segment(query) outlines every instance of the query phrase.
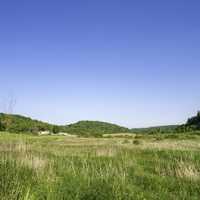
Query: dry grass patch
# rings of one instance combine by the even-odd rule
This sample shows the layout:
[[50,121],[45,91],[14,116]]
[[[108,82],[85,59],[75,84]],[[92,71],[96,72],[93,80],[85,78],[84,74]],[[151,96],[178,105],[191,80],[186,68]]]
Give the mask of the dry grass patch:
[[46,166],[48,161],[46,160],[48,159],[45,159],[39,156],[31,155],[22,155],[24,154],[21,155],[17,157],[17,161],[18,161],[20,165],[24,165],[32,169],[37,170],[43,170]]
[[95,151],[95,156],[101,156],[112,157],[116,155],[119,151],[120,150],[118,150],[114,147],[100,147],[102,148],[97,148]]
[[188,163],[181,161],[177,163],[177,167],[175,169],[175,173],[177,177],[183,178],[187,178],[193,180],[198,180],[200,177],[200,173],[198,168],[193,164]]
[[155,167],[155,171],[161,176],[167,176],[180,178],[184,178],[195,181],[198,180],[200,180],[200,171],[198,167],[193,163],[186,162],[182,160],[176,160],[171,163],[166,165],[162,164],[161,165],[157,164]]

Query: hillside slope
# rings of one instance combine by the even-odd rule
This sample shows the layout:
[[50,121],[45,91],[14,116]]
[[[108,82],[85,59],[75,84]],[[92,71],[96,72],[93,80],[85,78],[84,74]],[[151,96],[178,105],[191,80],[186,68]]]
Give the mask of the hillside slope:
[[16,133],[37,133],[41,131],[48,131],[53,133],[64,132],[72,134],[74,134],[86,136],[99,136],[105,133],[109,134],[112,133],[120,133],[129,132],[129,129],[124,127],[109,123],[96,121],[82,121],[72,124],[64,126],[61,126],[55,125],[40,121],[31,119],[31,118],[19,115],[14,115],[2,113],[0,113],[0,131],[6,131]]
[[33,133],[37,133],[40,131],[52,131],[54,126],[54,125],[49,124],[41,121],[31,119],[31,118],[19,115],[14,115],[2,113],[0,113],[0,131],[6,131],[18,133],[22,132]]
[[198,129],[199,131],[200,127],[200,111],[196,113],[198,114],[197,115],[193,117],[189,118],[186,124],[186,126],[189,126],[193,128],[194,129]]
[[105,134],[118,133],[126,133],[131,131],[127,128],[119,126],[115,124],[105,122],[95,121],[79,121],[79,122],[66,126],[66,132],[70,133],[71,134],[88,135],[92,135],[96,136],[101,135],[107,133]]
[[144,133],[148,134],[157,133],[170,133],[175,132],[175,131],[178,126],[179,125],[168,125],[164,126],[157,126],[153,127],[141,128],[135,128],[131,129],[131,132],[134,133]]

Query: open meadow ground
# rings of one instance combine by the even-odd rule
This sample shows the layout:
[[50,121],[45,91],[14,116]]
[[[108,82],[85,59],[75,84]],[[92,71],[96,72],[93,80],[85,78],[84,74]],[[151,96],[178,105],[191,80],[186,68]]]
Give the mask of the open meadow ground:
[[200,200],[200,136],[192,134],[188,135],[181,134],[177,135],[151,135],[147,136],[141,135],[120,135],[116,138],[111,135],[106,135],[105,138],[77,138],[66,136],[36,136],[16,134],[0,133],[0,199],[3,200],[130,200],[143,200],[147,199],[168,200]]

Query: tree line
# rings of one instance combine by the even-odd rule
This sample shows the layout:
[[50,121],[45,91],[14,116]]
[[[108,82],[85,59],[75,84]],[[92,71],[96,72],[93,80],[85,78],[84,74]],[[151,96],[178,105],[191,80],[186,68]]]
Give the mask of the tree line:
[[176,125],[162,126],[146,128],[136,129],[130,129],[116,125],[111,123],[96,121],[80,121],[76,123],[68,125],[60,126],[51,124],[37,120],[34,120],[30,118],[19,115],[0,113],[0,131],[5,131],[13,133],[28,133],[37,134],[40,132],[47,131],[50,133],[58,134],[56,133],[62,132],[71,134],[75,134],[83,136],[96,136],[94,137],[102,136],[103,134],[126,133],[130,132],[134,133],[153,134],[175,133],[190,132],[200,130],[200,112],[198,112],[196,116],[189,118],[185,124],[181,125]]

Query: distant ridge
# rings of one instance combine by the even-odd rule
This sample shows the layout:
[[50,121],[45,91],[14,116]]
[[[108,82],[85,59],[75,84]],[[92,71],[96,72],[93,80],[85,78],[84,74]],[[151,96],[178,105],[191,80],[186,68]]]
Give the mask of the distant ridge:
[[122,133],[126,133],[131,131],[127,128],[114,124],[105,122],[95,121],[90,121],[86,120],[88,121],[80,121],[76,123],[66,126],[66,130],[68,133],[75,134],[80,133],[78,134],[85,135],[92,135],[92,134],[96,136],[106,134]]
[[37,134],[39,132],[48,131],[51,133],[65,132],[67,133],[80,135],[89,136],[100,136],[104,134],[105,133],[123,133],[130,132],[129,128],[122,127],[115,124],[105,122],[95,121],[79,121],[79,122],[68,125],[59,126],[37,120],[34,120],[28,117],[23,116],[21,115],[0,113],[0,131],[6,131],[16,133],[33,133]]
[[131,129],[131,132],[136,133],[149,133],[147,134],[156,133],[170,133],[175,132],[175,131],[179,125],[166,125],[162,126],[156,126],[144,128],[135,128]]
[[186,132],[200,130],[200,110],[196,116],[189,118],[185,124],[181,125],[175,125],[159,126],[144,128],[135,128],[131,129],[111,123],[98,121],[93,121],[85,120],[74,123],[67,125],[56,125],[44,122],[20,115],[14,114],[10,114],[0,113],[0,131],[6,131],[16,133],[32,133],[36,134],[40,132],[47,131],[55,134],[61,132],[85,136],[100,136],[104,134],[127,133],[142,133],[146,134],[161,133],[167,133]]

